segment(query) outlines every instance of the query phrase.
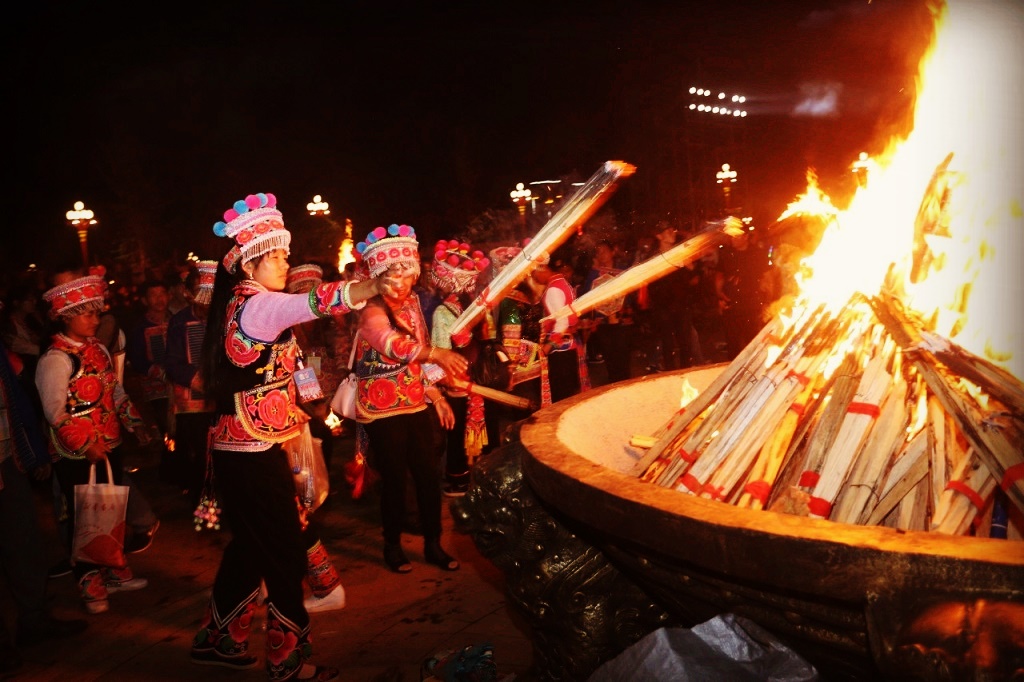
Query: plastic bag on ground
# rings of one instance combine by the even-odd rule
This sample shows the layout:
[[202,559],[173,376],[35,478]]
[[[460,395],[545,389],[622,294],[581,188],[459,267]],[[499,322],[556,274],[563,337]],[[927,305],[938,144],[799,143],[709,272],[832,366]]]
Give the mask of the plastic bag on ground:
[[815,682],[820,678],[815,668],[765,630],[751,621],[733,614],[722,614],[692,628],[662,628],[650,633],[613,659],[600,666],[589,678],[589,682],[682,681],[728,680],[732,682]]

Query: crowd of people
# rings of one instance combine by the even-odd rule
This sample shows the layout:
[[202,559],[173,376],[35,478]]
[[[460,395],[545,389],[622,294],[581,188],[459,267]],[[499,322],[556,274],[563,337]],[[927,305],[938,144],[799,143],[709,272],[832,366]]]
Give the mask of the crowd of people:
[[[350,369],[359,378],[355,420],[348,426],[359,456],[379,477],[382,567],[403,575],[415,570],[400,541],[411,529],[423,538],[422,560],[447,572],[461,565],[442,545],[442,500],[468,492],[474,462],[498,446],[506,427],[545,406],[589,390],[594,375],[612,383],[642,374],[730,359],[757,333],[767,304],[779,296],[779,281],[763,245],[745,234],[713,254],[594,309],[577,314],[572,302],[627,268],[671,248],[686,236],[665,220],[633,244],[575,237],[553,253],[531,252],[529,242],[472,247],[457,235],[424,245],[409,224],[374,228],[357,246],[357,263],[341,272],[327,263],[289,264],[293,240],[272,194],[258,193],[234,203],[213,228],[227,242],[226,255],[152,273],[136,284],[111,287],[102,268],[35,271],[3,281],[0,314],[0,557],[18,606],[18,632],[0,632],[0,673],[18,667],[18,647],[44,639],[76,635],[87,627],[86,620],[56,620],[44,609],[45,579],[70,570],[77,578],[84,610],[92,615],[109,609],[109,593],[147,587],[129,568],[70,561],[44,566],[31,487],[46,485],[69,560],[75,529],[73,487],[89,480],[91,465],[109,461],[115,483],[130,486],[125,553],[146,550],[160,525],[122,463],[124,438],[159,450],[161,481],[179,488],[194,507],[215,495],[230,533],[206,613],[191,649],[193,663],[239,669],[259,666],[247,632],[254,609],[267,608],[265,667],[270,679],[334,679],[338,670],[313,664],[309,613],[345,606],[344,588],[317,530],[317,511],[302,508],[285,444],[306,430],[320,441],[326,466],[331,468],[334,432],[327,425],[331,396]],[[529,266],[516,285],[460,330],[455,325],[494,276],[526,255]],[[509,397],[508,401],[484,399],[472,386],[484,386]]]

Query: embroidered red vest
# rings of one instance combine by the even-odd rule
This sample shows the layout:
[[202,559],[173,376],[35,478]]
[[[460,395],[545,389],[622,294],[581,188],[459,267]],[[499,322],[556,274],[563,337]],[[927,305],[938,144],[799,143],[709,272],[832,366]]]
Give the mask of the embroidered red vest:
[[214,427],[213,444],[214,449],[233,451],[262,451],[297,435],[300,425],[297,417],[296,388],[292,377],[298,348],[291,330],[286,330],[272,344],[249,338],[242,330],[240,324],[241,313],[248,299],[262,290],[243,283],[236,287],[234,297],[228,305],[224,347],[229,363],[225,368],[225,382],[229,390],[215,400],[219,417]]
[[51,453],[70,459],[83,459],[85,451],[93,444],[102,440],[110,450],[122,443],[121,425],[134,429],[143,425],[142,419],[127,396],[115,405],[115,391],[117,380],[111,360],[97,339],[91,338],[83,344],[76,344],[64,335],[55,335],[52,348],[63,352],[71,357],[73,368],[67,391],[66,416],[58,425],[49,425],[48,432]]

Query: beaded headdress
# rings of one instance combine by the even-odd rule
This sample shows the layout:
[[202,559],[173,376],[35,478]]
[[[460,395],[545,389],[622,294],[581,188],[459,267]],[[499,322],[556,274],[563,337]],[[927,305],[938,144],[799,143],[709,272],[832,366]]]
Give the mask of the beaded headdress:
[[233,206],[224,213],[223,220],[214,224],[213,230],[216,235],[231,237],[236,243],[224,257],[222,262],[229,272],[235,272],[239,263],[244,263],[277,249],[283,249],[290,253],[290,233],[285,227],[282,214],[276,207],[276,198],[272,193],[249,194],[245,199],[236,201]]
[[388,228],[377,227],[367,235],[366,239],[356,245],[355,250],[369,272],[370,277],[376,277],[387,271],[392,265],[403,264],[419,274],[419,251],[415,231],[412,226],[392,224]]
[[307,293],[320,284],[323,276],[323,271],[320,266],[313,264],[305,264],[290,268],[287,275],[286,286],[287,293]]
[[472,291],[480,273],[490,265],[490,261],[481,250],[472,250],[469,244],[452,239],[438,241],[434,248],[434,257],[430,274],[431,280],[437,288],[446,293],[460,294]]
[[201,260],[196,263],[196,267],[199,274],[199,287],[195,297],[196,304],[204,305],[209,305],[212,299],[212,294],[214,287],[217,266],[217,262],[213,260]]
[[106,283],[102,275],[92,274],[62,283],[50,289],[43,294],[44,300],[50,304],[50,314],[53,318],[60,317],[72,317],[86,312],[101,311],[105,306]]

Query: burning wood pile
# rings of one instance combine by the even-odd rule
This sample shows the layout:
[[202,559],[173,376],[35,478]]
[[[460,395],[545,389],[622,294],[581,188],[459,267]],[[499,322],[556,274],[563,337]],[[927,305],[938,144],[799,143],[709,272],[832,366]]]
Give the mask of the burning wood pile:
[[[807,309],[789,323],[777,319],[768,324],[705,391],[684,406],[651,439],[651,446],[634,471],[642,480],[746,508],[764,509],[849,523],[958,534],[998,535],[1006,533],[1006,499],[1018,524],[1024,501],[1024,386],[1011,375],[925,331],[895,298],[883,295],[869,299],[857,294],[839,313]],[[1019,539],[1020,527],[1011,522],[1011,536]],[[967,392],[965,378],[982,390]]]
[[[891,137],[881,159],[843,212],[824,200],[815,214],[830,221],[820,244],[803,264],[809,275],[789,318],[774,318],[705,390],[689,400],[656,434],[636,434],[630,444],[644,451],[632,472],[644,481],[746,508],[771,510],[847,523],[1021,540],[1024,527],[1024,368],[1019,348],[1023,332],[1019,301],[1024,283],[1019,264],[1024,248],[1020,194],[1022,171],[1018,158],[1003,151],[1020,129],[999,119],[990,123],[999,134],[976,135],[980,112],[965,105],[962,118],[952,114],[968,92],[990,92],[1019,79],[1003,55],[1019,52],[1019,13],[1002,4],[951,3],[937,8],[935,41],[922,60],[912,127],[905,138]],[[966,65],[962,46],[976,39],[984,25],[986,41]],[[951,151],[936,167],[941,149]]]

